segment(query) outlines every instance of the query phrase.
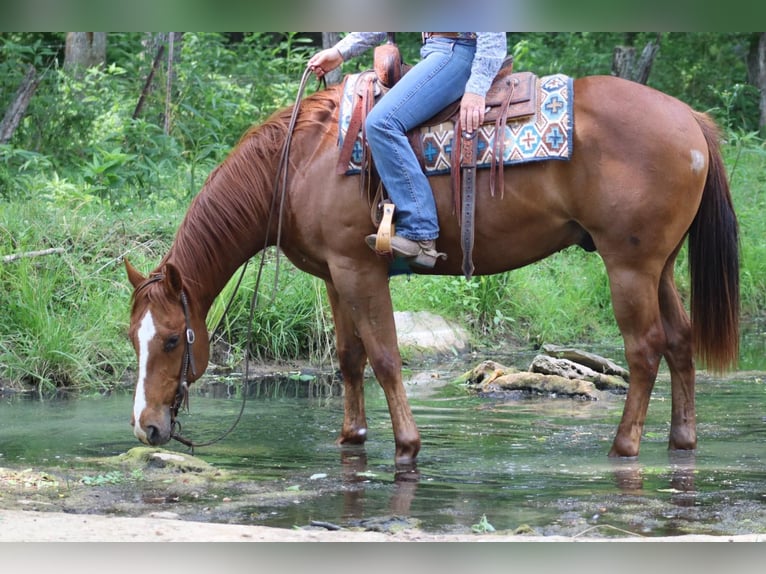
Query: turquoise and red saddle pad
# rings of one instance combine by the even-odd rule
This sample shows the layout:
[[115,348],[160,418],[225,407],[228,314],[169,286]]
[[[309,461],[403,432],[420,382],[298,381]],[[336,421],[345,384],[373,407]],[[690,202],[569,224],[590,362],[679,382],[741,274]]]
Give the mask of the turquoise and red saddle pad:
[[[528,117],[509,121],[504,128],[503,164],[507,165],[546,160],[567,160],[571,158],[573,142],[573,101],[572,78],[562,74],[537,78],[537,111]],[[427,176],[449,173],[454,126],[452,122],[447,121],[435,126],[416,128],[420,133],[425,171]],[[343,145],[353,109],[355,81],[351,77],[345,84],[339,116],[339,148]],[[495,124],[486,124],[479,131],[477,167],[490,167],[495,137]],[[355,143],[346,174],[360,173],[362,153],[361,134]]]

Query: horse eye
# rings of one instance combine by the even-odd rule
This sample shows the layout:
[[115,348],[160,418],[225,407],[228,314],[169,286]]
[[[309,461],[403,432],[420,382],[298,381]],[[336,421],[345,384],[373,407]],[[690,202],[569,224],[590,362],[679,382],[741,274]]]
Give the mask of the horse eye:
[[164,346],[164,352],[170,352],[178,346],[179,340],[179,335],[172,335],[166,339]]

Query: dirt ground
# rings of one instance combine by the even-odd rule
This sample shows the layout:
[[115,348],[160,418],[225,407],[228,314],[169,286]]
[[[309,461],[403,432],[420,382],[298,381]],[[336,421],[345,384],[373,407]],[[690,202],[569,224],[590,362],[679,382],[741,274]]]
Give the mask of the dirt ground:
[[[55,512],[0,510],[0,542],[525,542],[555,542],[598,541],[598,538],[547,537],[497,534],[429,534],[414,529],[389,534],[377,532],[344,530],[330,531],[319,529],[284,529],[259,526],[209,523],[160,518],[150,516],[137,518],[91,515],[77,515]],[[655,538],[630,537],[619,540],[634,542],[646,541],[657,542],[766,542],[766,535],[708,536],[690,535],[677,537]]]

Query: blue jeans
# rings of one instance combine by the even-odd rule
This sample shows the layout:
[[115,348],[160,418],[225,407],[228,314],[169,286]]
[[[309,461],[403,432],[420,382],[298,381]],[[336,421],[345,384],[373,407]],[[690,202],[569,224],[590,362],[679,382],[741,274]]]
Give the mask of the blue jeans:
[[369,114],[366,121],[366,135],[375,165],[390,198],[396,206],[396,234],[412,240],[429,240],[439,237],[439,227],[436,206],[430,185],[407,138],[406,132],[430,118],[446,106],[462,97],[468,80],[475,51],[475,41],[456,40],[444,38],[429,38],[421,49],[421,60],[411,69],[382,97]]

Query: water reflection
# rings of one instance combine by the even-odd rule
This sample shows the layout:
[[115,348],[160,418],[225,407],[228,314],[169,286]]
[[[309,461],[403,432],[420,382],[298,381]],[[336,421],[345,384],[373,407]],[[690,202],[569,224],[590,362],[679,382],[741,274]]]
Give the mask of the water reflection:
[[[694,499],[692,495],[696,492],[695,485],[695,475],[697,471],[695,451],[668,451],[668,487],[660,491],[683,496],[671,497],[672,503],[683,505],[694,505]],[[621,492],[629,494],[644,494],[644,472],[645,466],[637,459],[609,459],[612,461],[615,483]]]
[[[365,485],[370,482],[370,477],[375,476],[370,469],[365,447],[358,445],[341,446],[341,454],[340,458],[343,487],[343,517],[347,519],[365,519]],[[393,515],[400,516],[409,516],[420,478],[420,474],[415,463],[404,465],[395,465],[392,493],[388,503],[388,512]]]

